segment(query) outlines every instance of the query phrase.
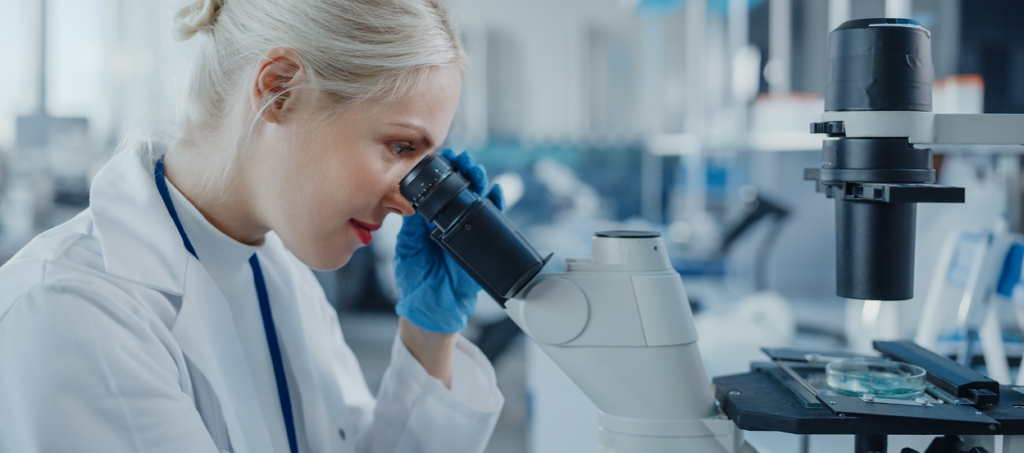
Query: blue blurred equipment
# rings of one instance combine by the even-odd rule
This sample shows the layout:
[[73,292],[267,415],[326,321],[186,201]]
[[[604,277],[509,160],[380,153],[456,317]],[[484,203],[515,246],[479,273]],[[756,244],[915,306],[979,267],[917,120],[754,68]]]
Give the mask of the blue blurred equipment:
[[[396,307],[396,313],[410,320],[415,325],[430,332],[455,333],[466,327],[468,316],[474,311],[480,287],[430,235],[435,226],[420,215],[413,215],[405,218],[398,239],[395,260],[396,283],[400,292],[400,298]],[[445,149],[437,154],[448,161],[453,169],[470,182],[469,190],[479,194],[484,193],[500,210],[504,211],[504,199],[500,186],[494,185],[487,192],[488,180],[485,169],[466,151],[456,156],[452,149]]]
[[666,15],[671,14],[681,9],[686,4],[686,0],[640,0],[636,5],[636,9],[638,13],[646,15]]
[[[670,15],[682,9],[686,4],[687,0],[638,0],[635,7],[637,12],[643,15],[656,16]],[[727,15],[729,10],[729,0],[708,0],[706,8],[709,13],[720,15]],[[762,3],[763,0],[748,0],[746,4],[748,9],[752,9]]]

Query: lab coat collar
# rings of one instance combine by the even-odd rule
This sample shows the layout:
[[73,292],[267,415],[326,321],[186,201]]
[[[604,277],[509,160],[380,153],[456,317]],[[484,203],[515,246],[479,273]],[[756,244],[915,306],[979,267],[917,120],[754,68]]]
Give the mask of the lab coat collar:
[[136,282],[173,295],[183,295],[189,255],[155,185],[154,168],[157,156],[125,151],[115,155],[95,177],[90,193],[90,208],[103,253],[107,274]]

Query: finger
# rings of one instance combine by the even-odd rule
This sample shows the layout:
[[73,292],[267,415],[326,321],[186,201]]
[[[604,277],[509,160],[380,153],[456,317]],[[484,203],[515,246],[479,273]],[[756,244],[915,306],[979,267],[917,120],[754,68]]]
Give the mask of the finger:
[[487,198],[491,200],[494,204],[500,211],[504,212],[506,207],[505,200],[502,187],[498,184],[493,184],[490,190],[487,194]]
[[396,263],[400,260],[411,259],[415,256],[430,252],[431,247],[436,245],[431,237],[432,224],[427,222],[421,215],[414,215],[405,218],[397,239],[395,254]]
[[488,186],[488,180],[485,169],[475,161],[472,155],[468,152],[463,152],[457,156],[453,162],[453,168],[469,180],[472,190],[478,194],[484,194]]
[[420,241],[424,238],[429,237],[430,231],[430,226],[426,220],[420,215],[413,215],[404,218],[402,227],[399,233],[399,243],[406,241],[415,242]]
[[443,158],[450,163],[452,163],[456,156],[455,151],[450,148],[445,148],[438,152],[436,155]]

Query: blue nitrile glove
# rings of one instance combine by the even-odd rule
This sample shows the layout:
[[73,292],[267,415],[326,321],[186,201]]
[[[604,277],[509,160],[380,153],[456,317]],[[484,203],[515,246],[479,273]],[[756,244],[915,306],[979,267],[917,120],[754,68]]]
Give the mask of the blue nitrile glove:
[[[434,223],[428,223],[419,213],[405,218],[398,239],[395,258],[396,282],[401,296],[396,307],[397,314],[408,319],[414,325],[431,332],[456,333],[465,328],[469,316],[475,308],[478,292],[482,289],[440,245],[431,238],[430,233],[434,227]],[[489,185],[485,171],[467,151],[457,156],[451,149],[445,149],[437,154],[445,158],[458,173],[470,183],[469,189],[478,194],[483,193]],[[494,185],[486,192],[488,197],[500,210],[504,211],[504,200],[500,186]]]

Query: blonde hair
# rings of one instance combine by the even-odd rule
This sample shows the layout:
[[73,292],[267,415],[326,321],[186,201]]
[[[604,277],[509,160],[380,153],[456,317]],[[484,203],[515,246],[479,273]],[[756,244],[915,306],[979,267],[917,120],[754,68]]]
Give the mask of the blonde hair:
[[[183,105],[184,141],[201,140],[204,134],[222,127],[235,127],[235,148],[242,148],[256,122],[256,114],[273,100],[261,106],[248,105],[240,90],[249,85],[256,66],[266,52],[277,47],[290,48],[298,54],[305,68],[307,84],[338,110],[370,98],[392,99],[414,88],[426,78],[430,68],[450,66],[465,74],[467,59],[451,17],[439,0],[199,0],[179,11],[172,23],[172,35],[177,40],[186,40],[198,34],[206,38],[194,63]],[[243,123],[223,124],[226,118],[239,118]],[[234,161],[235,149],[227,159]]]
[[466,58],[455,27],[447,11],[438,0],[199,0],[180,11],[174,18],[172,33],[176,40],[185,40],[197,34],[207,35],[208,39],[201,49],[190,78],[185,119],[186,126],[224,114],[229,95],[242,83],[266,51],[276,47],[291,48],[299,54],[306,68],[309,85],[345,104],[377,96],[394,96],[416,84],[428,67],[453,66],[465,72]]

